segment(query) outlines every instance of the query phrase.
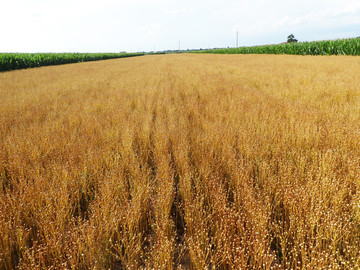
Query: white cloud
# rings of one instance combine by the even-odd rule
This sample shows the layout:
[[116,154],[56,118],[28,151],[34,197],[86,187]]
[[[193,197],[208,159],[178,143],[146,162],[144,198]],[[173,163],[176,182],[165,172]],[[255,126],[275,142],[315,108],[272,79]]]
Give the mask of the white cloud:
[[[114,51],[133,50],[153,50],[154,46],[165,49],[176,49],[180,39],[183,48],[234,46],[237,30],[240,36],[240,45],[264,44],[282,42],[292,31],[299,40],[315,40],[321,38],[334,38],[346,36],[360,36],[360,2],[356,0],[274,0],[270,1],[260,0],[225,0],[221,2],[214,0],[181,0],[31,0],[4,0],[2,4],[2,13],[0,17],[0,51]],[[297,33],[301,33],[301,37],[297,37]]]
[[163,33],[167,31],[166,27],[160,23],[156,23],[152,24],[139,26],[134,26],[133,29],[136,34],[140,36],[141,41],[148,41],[153,43],[154,42],[154,38],[158,37]]
[[178,15],[187,14],[191,14],[195,13],[195,10],[192,8],[177,8],[179,9],[165,10],[164,12],[165,14],[172,15]]
[[299,25],[303,24],[308,25],[313,25],[317,27],[321,26],[326,27],[339,26],[352,24],[356,24],[360,23],[360,4],[353,4],[340,9],[333,9],[313,11],[303,16],[296,17],[292,18],[288,16],[286,16],[277,21],[273,23],[273,28],[279,28],[290,25]]

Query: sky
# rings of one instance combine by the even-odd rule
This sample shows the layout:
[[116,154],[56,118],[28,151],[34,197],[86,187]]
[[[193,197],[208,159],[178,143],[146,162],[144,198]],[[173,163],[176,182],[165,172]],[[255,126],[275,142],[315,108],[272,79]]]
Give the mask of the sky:
[[325,40],[360,36],[360,0],[354,0],[215,0],[93,0],[1,0],[0,31],[0,52],[128,52],[173,50],[200,49],[223,47],[235,47],[238,33],[238,46],[246,46],[281,43],[286,41],[288,35],[293,34],[300,41]]

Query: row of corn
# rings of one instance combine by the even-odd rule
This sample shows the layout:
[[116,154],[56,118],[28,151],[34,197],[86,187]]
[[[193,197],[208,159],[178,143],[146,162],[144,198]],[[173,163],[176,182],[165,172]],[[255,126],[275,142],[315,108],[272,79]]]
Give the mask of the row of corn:
[[291,43],[280,44],[274,45],[268,45],[248,47],[231,48],[217,49],[198,51],[197,52],[207,53],[226,54],[280,54],[303,55],[360,55],[360,37],[356,38],[322,41]]
[[0,53],[0,71],[4,71],[36,67],[54,65],[83,62],[88,61],[92,61],[110,59],[143,55],[138,53]]

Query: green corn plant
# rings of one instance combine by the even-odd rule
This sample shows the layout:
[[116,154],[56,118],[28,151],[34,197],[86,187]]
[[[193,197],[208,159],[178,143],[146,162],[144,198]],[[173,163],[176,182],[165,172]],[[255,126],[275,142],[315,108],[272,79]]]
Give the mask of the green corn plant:
[[144,55],[139,53],[0,53],[0,72],[5,71],[43,66],[56,65],[81,62],[102,60],[118,58],[137,56]]
[[360,55],[360,38],[353,38],[351,39],[344,39],[324,41],[290,43],[274,45],[254,46],[250,47],[230,48],[220,49],[216,49],[197,51],[192,52],[199,53],[231,54],[281,54],[304,55]]

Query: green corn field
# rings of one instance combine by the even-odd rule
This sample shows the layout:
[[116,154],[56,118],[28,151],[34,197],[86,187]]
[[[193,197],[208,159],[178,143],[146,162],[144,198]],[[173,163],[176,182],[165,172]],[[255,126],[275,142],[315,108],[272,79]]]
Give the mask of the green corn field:
[[248,47],[232,48],[216,49],[197,51],[196,52],[206,53],[225,54],[280,54],[303,55],[360,55],[360,37],[356,38],[322,41],[307,42],[291,43],[272,45],[256,46]]
[[5,71],[35,67],[73,63],[101,60],[119,58],[137,56],[144,55],[139,53],[0,53],[0,71]]

